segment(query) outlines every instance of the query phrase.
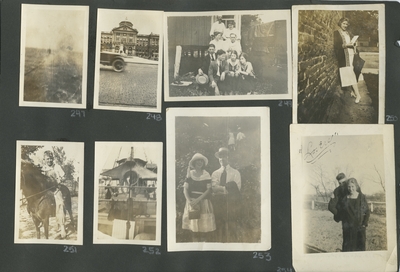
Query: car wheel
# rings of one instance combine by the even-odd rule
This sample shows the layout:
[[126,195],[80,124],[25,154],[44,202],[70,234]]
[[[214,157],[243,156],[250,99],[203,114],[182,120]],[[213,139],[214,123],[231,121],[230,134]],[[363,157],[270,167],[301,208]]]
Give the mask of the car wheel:
[[115,59],[112,63],[113,70],[116,72],[121,72],[123,71],[125,66],[125,62],[123,60],[119,59]]

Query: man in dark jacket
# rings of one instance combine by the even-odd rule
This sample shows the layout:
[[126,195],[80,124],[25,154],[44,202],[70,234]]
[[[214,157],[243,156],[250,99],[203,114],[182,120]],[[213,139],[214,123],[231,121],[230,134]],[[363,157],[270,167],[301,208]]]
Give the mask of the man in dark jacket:
[[210,83],[211,88],[213,88],[215,92],[215,95],[221,95],[225,94],[226,90],[226,85],[225,78],[226,74],[228,71],[228,64],[226,60],[226,52],[221,49],[216,52],[216,56],[217,58],[216,60],[211,62],[210,65],[208,72]]
[[336,178],[339,184],[339,186],[334,190],[330,200],[328,206],[329,211],[333,213],[334,217],[334,219],[337,223],[341,221],[340,215],[338,212],[338,205],[341,201],[347,194],[347,179],[344,173],[339,173]]

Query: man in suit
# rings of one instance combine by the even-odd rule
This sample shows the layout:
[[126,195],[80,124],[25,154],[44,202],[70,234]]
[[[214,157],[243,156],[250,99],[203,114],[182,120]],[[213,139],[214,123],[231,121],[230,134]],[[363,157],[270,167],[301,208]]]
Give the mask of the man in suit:
[[211,62],[212,61],[216,60],[215,47],[215,45],[213,44],[209,44],[208,51],[208,55],[204,57],[203,61],[202,62],[202,66],[198,69],[198,73],[199,75],[208,74],[209,67]]
[[215,157],[218,159],[221,167],[213,172],[211,177],[213,194],[213,204],[216,223],[217,238],[217,242],[239,242],[239,234],[238,229],[241,218],[241,199],[240,195],[241,185],[241,176],[239,171],[231,167],[229,163],[229,152],[228,148],[222,147],[215,153]]
[[[208,51],[208,55],[205,56],[202,61],[201,66],[198,70],[198,75],[202,76],[204,75],[208,75],[208,72],[210,65],[211,62],[216,60],[215,47],[215,45],[213,44],[209,44]],[[201,93],[205,92],[204,93],[207,95],[209,95],[211,93],[211,89],[209,85],[209,84],[200,85],[199,83],[198,88]]]
[[228,73],[229,68],[228,64],[226,60],[226,52],[221,49],[216,52],[216,60],[211,62],[209,67],[208,74],[211,88],[214,89],[215,95],[224,95],[226,91],[226,85],[225,78],[227,71]]

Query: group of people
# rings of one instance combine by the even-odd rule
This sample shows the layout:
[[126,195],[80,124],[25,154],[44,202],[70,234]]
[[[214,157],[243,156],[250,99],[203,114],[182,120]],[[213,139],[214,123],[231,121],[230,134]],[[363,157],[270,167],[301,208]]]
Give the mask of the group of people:
[[246,137],[244,133],[242,131],[241,127],[238,127],[236,137],[235,136],[234,132],[230,129],[228,129],[228,147],[230,151],[234,151],[240,148],[243,144]]
[[205,169],[208,163],[208,159],[203,155],[199,153],[194,154],[191,160],[190,160],[184,185],[184,195],[186,199],[186,203],[183,214],[182,223],[182,229],[190,230],[192,234],[192,242],[239,242],[239,232],[241,213],[241,200],[240,193],[242,185],[240,172],[229,165],[229,148],[222,147],[214,154],[220,163],[220,168],[216,170],[210,175]]
[[239,31],[235,27],[235,21],[228,21],[228,28],[226,28],[221,16],[217,16],[217,21],[212,25],[210,33],[211,40],[209,44],[208,53],[205,57],[198,71],[199,76],[207,75],[209,80],[209,86],[204,86],[206,94],[215,95],[250,94],[254,92],[254,85],[255,75],[252,64],[248,60],[248,55],[242,51],[240,40],[241,39]]
[[358,80],[361,73],[362,66],[361,68],[359,64],[354,63],[355,58],[359,59],[358,53],[354,37],[352,33],[347,30],[350,25],[349,18],[341,18],[338,23],[339,29],[334,31],[334,51],[338,62],[339,70],[339,74],[342,88],[346,88],[348,87],[352,88],[351,92],[351,96],[355,98],[355,103],[357,104],[361,101],[361,97],[358,86]]
[[343,239],[342,248],[342,252],[355,251],[366,251],[366,226],[367,228],[370,214],[370,209],[365,196],[361,191],[359,184],[355,178],[351,178],[347,179],[344,173],[339,173],[336,178],[339,182],[339,186],[334,191],[328,205],[329,211],[333,213],[335,222],[342,222]]

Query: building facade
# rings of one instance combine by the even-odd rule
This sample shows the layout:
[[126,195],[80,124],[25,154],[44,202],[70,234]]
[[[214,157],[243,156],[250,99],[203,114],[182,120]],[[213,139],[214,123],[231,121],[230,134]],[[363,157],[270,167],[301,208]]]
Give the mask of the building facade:
[[145,58],[154,59],[158,60],[159,48],[159,34],[150,33],[149,35],[139,34],[138,30],[134,28],[132,23],[126,20],[120,22],[118,27],[113,28],[110,32],[101,31],[101,51],[107,51],[112,52],[123,53],[129,56],[137,56]]

